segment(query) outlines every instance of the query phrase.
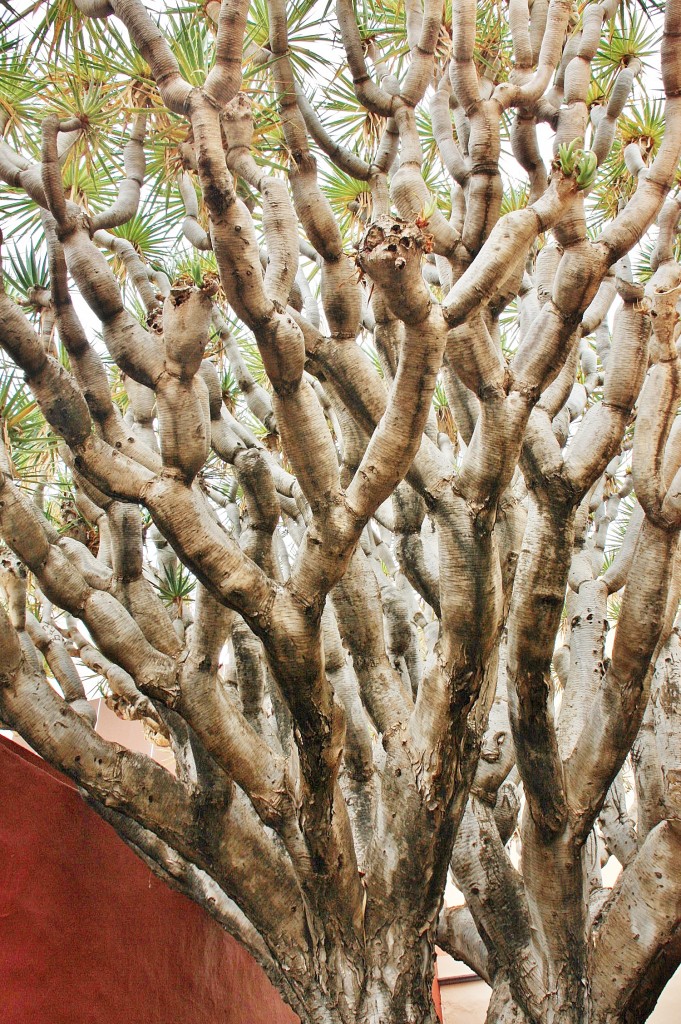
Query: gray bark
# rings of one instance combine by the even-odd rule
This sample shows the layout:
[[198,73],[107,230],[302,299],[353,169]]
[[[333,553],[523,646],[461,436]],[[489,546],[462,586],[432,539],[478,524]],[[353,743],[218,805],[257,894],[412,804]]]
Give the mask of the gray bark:
[[[599,167],[612,168],[619,118],[637,94],[638,56],[612,73],[600,108],[590,102],[595,58],[619,4],[612,0],[587,5],[578,25],[567,0],[511,0],[508,9],[455,0],[448,25],[437,0],[405,4],[403,61],[382,50],[382,27],[364,26],[350,0],[336,0],[329,51],[348,72],[365,130],[361,146],[339,138],[296,62],[298,17],[283,0],[267,0],[269,39],[253,31],[249,0],[223,0],[198,13],[211,65],[191,72],[171,45],[172,22],[153,20],[139,0],[75,0],[89,30],[107,40],[106,18],[119,21],[154,82],[134,83],[135,106],[116,190],[90,208],[70,175],[92,125],[36,106],[31,139],[40,162],[25,157],[3,106],[0,179],[39,211],[45,262],[45,276],[19,299],[10,283],[0,290],[0,347],[24,379],[54,443],[74,503],[52,499],[53,477],[35,489],[8,404],[0,453],[0,719],[67,775],[141,857],[246,945],[305,1024],[433,1024],[432,983],[436,942],[467,963],[492,986],[488,1024],[624,1024],[645,1019],[681,957],[681,651],[675,623],[681,591],[681,452],[678,317],[681,275],[675,244],[681,204],[669,198],[681,155],[681,9],[670,0],[658,22],[664,129],[654,150],[628,145],[617,173],[624,199],[598,223],[590,193]],[[177,229],[192,257],[161,268],[132,229],[150,195],[148,147],[169,138]],[[82,681],[95,672],[118,715],[139,719],[175,755],[176,775],[97,736]],[[348,206],[362,232],[352,255],[325,179],[334,167],[366,188]],[[503,213],[502,136],[509,120],[513,153],[527,178],[527,199]],[[635,282],[627,260],[658,220],[649,282]],[[481,59],[476,15],[505,18],[494,59]],[[281,123],[265,145],[260,97],[268,91]],[[600,857],[615,856],[624,869],[614,890],[603,889]],[[544,122],[553,129],[555,160],[546,168],[536,139]],[[77,315],[76,292],[101,328],[101,345]],[[443,908],[444,888],[451,872],[466,905]],[[637,501],[615,558],[609,547],[634,497]],[[438,173],[452,195],[447,210],[438,196]],[[433,146],[421,129],[429,108]],[[115,401],[106,362],[118,373]]]

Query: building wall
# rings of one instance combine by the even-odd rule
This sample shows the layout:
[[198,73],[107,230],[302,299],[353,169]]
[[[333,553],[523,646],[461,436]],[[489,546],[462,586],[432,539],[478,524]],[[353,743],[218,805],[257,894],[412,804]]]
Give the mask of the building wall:
[[485,1018],[490,997],[490,990],[486,983],[478,979],[455,984],[445,984],[440,986],[440,994],[444,1024],[483,1024]]
[[284,1004],[254,960],[201,909],[160,882],[87,805],[65,779],[31,753],[0,737],[0,1020],[5,1024],[296,1024],[298,1018]]

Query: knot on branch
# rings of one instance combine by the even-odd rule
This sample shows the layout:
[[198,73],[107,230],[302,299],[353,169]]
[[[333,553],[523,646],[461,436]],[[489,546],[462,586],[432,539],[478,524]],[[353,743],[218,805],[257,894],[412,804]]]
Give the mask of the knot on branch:
[[360,267],[374,283],[384,291],[392,311],[406,322],[419,322],[427,316],[431,306],[431,299],[421,273],[422,253],[431,251],[431,237],[424,233],[418,221],[412,224],[398,218],[382,217],[369,225],[360,244],[357,257]]
[[181,279],[174,284],[163,308],[163,332],[166,355],[166,368],[172,373],[183,379],[189,380],[198,372],[208,340],[212,315],[212,298],[219,287],[215,275],[208,275],[200,288],[196,288],[193,282]]
[[678,304],[681,293],[681,268],[674,262],[667,262],[660,265],[646,288],[641,304],[643,311],[649,314],[652,320],[653,336],[650,347],[651,362],[675,362],[677,358],[676,342],[678,333],[677,326],[679,319]]
[[404,260],[398,269],[402,268],[406,261],[406,253],[413,251],[413,258],[419,259],[422,252],[430,250],[428,243],[429,236],[424,235],[418,223],[410,224],[398,217],[392,218],[386,216],[372,222],[366,230],[359,247],[360,261],[373,265],[377,260],[389,265],[399,260]]
[[241,91],[229,103],[221,115],[221,120],[229,149],[234,150],[242,148],[250,150],[252,142],[254,127],[252,111],[252,103],[249,97]]

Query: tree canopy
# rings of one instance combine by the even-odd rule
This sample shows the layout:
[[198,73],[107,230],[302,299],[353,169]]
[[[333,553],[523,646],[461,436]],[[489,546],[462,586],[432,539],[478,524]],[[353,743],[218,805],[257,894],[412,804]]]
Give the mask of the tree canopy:
[[[681,117],[681,5],[555,0],[249,0],[144,6],[141,0],[57,0],[3,13],[0,59],[2,286],[0,297],[0,720],[79,784],[84,797],[158,873],[201,905],[249,949],[305,1024],[432,1024],[430,989],[436,943],[467,963],[492,986],[488,1024],[632,1024],[646,1019],[681,957],[681,647],[675,623],[681,594],[681,436],[678,340]],[[94,690],[174,754],[175,772],[98,736],[88,697]],[[601,869],[613,857],[623,868],[615,887],[605,886]],[[448,876],[461,892],[460,905],[443,905]]]

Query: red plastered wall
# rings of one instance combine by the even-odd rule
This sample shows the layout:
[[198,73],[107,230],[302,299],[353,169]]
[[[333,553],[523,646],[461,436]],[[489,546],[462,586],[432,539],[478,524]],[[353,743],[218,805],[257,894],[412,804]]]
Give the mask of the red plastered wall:
[[0,736],[0,1021],[4,1024],[295,1024],[299,1019],[284,1003],[254,960],[198,907],[160,882],[105,823],[86,806],[69,782],[32,754]]

